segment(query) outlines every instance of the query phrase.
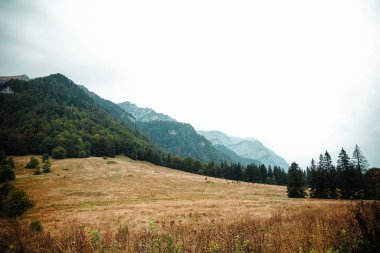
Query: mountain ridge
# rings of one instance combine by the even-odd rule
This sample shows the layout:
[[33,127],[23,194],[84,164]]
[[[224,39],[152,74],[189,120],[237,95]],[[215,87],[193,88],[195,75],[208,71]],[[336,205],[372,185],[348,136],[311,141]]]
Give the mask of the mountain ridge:
[[286,169],[290,166],[284,159],[268,148],[255,138],[247,137],[249,138],[233,137],[228,135],[222,132],[218,131],[198,131],[198,133],[204,136],[215,145],[222,145],[234,152],[238,155],[244,158],[257,160],[267,166],[278,166]]

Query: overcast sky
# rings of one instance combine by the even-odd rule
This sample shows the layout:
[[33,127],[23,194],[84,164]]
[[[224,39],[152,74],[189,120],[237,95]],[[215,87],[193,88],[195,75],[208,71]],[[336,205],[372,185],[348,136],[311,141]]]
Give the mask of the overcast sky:
[[169,115],[177,120],[190,123],[199,130],[219,130],[231,135],[243,137],[255,137],[290,162],[297,161],[304,169],[313,157],[317,159],[320,153],[328,150],[335,161],[342,146],[351,156],[355,144],[359,145],[372,166],[380,166],[380,0],[275,1],[203,0],[143,1],[66,1],[38,0],[34,1],[0,0],[0,75],[26,74],[32,78],[60,72],[77,83],[84,85],[101,96],[115,102],[131,101],[139,106],[151,108]]

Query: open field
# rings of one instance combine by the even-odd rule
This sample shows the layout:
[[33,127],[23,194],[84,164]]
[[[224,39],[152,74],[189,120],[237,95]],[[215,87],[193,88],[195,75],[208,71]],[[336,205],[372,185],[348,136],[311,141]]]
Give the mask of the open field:
[[314,252],[326,252],[330,249],[339,249],[347,239],[354,250],[360,243],[361,233],[354,211],[356,203],[338,200],[289,199],[286,195],[286,187],[246,183],[241,183],[191,174],[128,159],[124,157],[103,159],[97,158],[52,160],[52,173],[40,175],[33,175],[33,170],[23,168],[31,157],[15,157],[17,179],[14,185],[26,191],[36,205],[24,215],[19,225],[20,230],[27,234],[27,224],[34,219],[42,222],[45,233],[39,236],[40,243],[39,247],[58,252],[86,252],[90,249],[95,252],[111,251],[122,252],[171,252],[168,245],[172,244],[173,253],[177,247],[178,252],[298,252]]

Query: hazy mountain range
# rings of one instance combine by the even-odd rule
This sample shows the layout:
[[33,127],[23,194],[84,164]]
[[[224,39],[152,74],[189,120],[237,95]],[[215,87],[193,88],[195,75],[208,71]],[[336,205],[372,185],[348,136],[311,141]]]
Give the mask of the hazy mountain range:
[[[2,124],[0,132],[4,138],[0,146],[14,154],[50,152],[55,146],[65,146],[68,157],[82,157],[90,154],[103,155],[112,155],[121,153],[130,154],[130,156],[144,159],[149,155],[150,160],[161,155],[159,149],[183,158],[192,157],[204,162],[208,161],[248,164],[262,164],[281,167],[287,170],[288,166],[285,160],[280,157],[257,140],[253,138],[242,138],[232,137],[217,131],[197,131],[189,124],[179,122],[165,114],[156,112],[150,108],[141,108],[129,102],[118,104],[100,97],[83,86],[77,84],[61,74],[57,74],[31,80],[25,75],[0,77],[0,94],[5,94],[0,98],[4,106],[0,120]],[[122,142],[126,139],[130,141],[128,145]],[[122,126],[119,121],[127,125]]]
[[[128,112],[136,119],[137,125],[145,133],[163,148],[171,152],[176,151],[188,155],[195,155],[187,152],[187,149],[192,149],[194,145],[201,149],[207,146],[208,152],[211,150],[207,141],[201,139],[199,135],[204,136],[213,146],[219,153],[216,157],[220,157],[222,152],[224,160],[238,162],[244,165],[252,163],[259,164],[263,164],[272,166],[278,166],[286,169],[290,166],[284,159],[268,148],[264,146],[261,142],[254,138],[242,138],[229,136],[219,131],[195,131],[191,125],[179,123],[174,119],[164,114],[155,112],[152,108],[141,108],[127,101],[119,104],[119,106]],[[197,152],[196,158],[203,160],[210,160],[206,156],[199,154],[202,152]],[[185,131],[187,133],[178,137],[179,130]],[[200,140],[197,143],[192,141],[196,139]],[[181,148],[178,147],[182,141],[183,145]],[[190,137],[185,142],[185,136]],[[161,129],[163,125],[166,125]]]
[[249,159],[253,159],[257,160],[261,163],[272,166],[279,166],[285,169],[289,167],[288,163],[284,159],[268,148],[264,146],[261,142],[254,138],[244,138],[232,137],[225,134],[219,131],[198,131],[198,133],[206,137],[214,146],[222,145],[231,150],[241,157]]

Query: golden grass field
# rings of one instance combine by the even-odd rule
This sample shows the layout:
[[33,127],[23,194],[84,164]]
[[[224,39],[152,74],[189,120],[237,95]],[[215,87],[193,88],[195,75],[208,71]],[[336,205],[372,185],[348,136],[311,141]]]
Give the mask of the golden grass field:
[[[179,252],[311,252],[326,252],[330,249],[337,249],[344,239],[351,240],[354,248],[360,237],[360,231],[352,213],[355,202],[336,200],[288,199],[286,192],[286,187],[228,181],[223,179],[210,178],[153,165],[149,163],[131,160],[125,157],[52,160],[52,173],[33,176],[33,170],[24,168],[31,157],[15,157],[17,179],[14,186],[25,190],[36,205],[22,217],[21,223],[26,224],[33,220],[41,221],[46,236],[53,238],[58,246],[52,252],[126,252],[170,252],[168,244],[171,239]],[[52,241],[45,244],[41,242],[40,247],[53,247]],[[82,246],[72,245],[80,242]]]

